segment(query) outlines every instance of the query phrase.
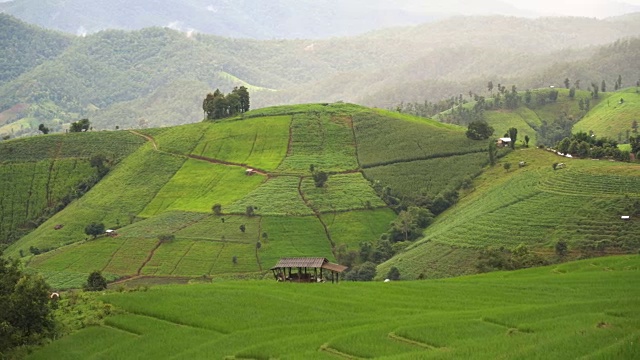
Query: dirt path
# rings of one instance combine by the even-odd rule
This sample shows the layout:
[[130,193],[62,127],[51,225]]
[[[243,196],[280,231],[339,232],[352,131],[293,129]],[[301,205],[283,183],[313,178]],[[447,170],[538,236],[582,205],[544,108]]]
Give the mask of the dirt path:
[[332,239],[329,231],[327,226],[323,220],[319,211],[312,207],[308,200],[305,196],[301,188],[302,182],[304,178],[301,175],[298,185],[298,191],[300,196],[307,207],[309,207],[323,227],[327,238],[331,246],[332,252],[335,258],[335,247],[336,247],[335,243]]
[[161,241],[158,241],[154,247],[150,252],[148,256],[141,266],[138,269],[136,275],[139,276],[141,275],[141,271],[147,264],[152,258],[155,253],[155,251],[159,248],[162,243]]
[[155,140],[152,136],[140,133],[134,130],[129,130],[129,132],[133,134],[144,138],[148,141],[151,142],[154,148],[154,150],[159,151],[159,149]]

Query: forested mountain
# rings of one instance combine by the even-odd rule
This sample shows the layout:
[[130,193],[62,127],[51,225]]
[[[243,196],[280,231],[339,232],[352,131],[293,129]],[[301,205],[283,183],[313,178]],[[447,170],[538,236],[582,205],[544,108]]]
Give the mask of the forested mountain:
[[65,50],[68,45],[72,42],[72,37],[51,31],[42,30],[34,26],[30,26],[23,23],[10,16],[0,13],[0,49],[2,49],[2,54],[0,57],[0,84],[11,80],[23,73],[30,70],[44,62],[57,56]]
[[385,1],[357,0],[282,0],[265,1],[245,0],[151,0],[137,1],[133,4],[125,0],[75,0],[67,1],[45,0],[15,0],[0,5],[0,10],[35,24],[71,33],[84,34],[107,29],[137,29],[156,26],[166,26],[187,31],[192,29],[199,32],[223,36],[262,39],[325,38],[335,36],[350,36],[377,29],[393,26],[414,25],[453,14],[484,15],[495,13],[522,16],[531,14],[498,0],[485,1],[481,3],[465,0],[450,1],[445,3],[427,4],[420,0]]
[[[37,38],[33,43],[56,44],[49,37],[59,37],[61,43],[54,48],[61,54],[35,67],[31,65],[17,78],[0,84],[0,135],[35,134],[39,123],[44,123],[59,132],[64,124],[88,116],[96,129],[123,127],[157,126],[195,122],[202,119],[202,99],[217,88],[226,93],[239,84],[250,88],[252,108],[289,103],[346,101],[381,107],[392,107],[403,101],[435,101],[457,94],[486,92],[487,81],[517,86],[521,90],[561,83],[568,76],[585,84],[603,79],[613,81],[620,74],[631,86],[639,76],[632,60],[640,51],[640,42],[632,37],[640,35],[640,15],[605,20],[578,18],[546,18],[534,20],[509,17],[460,17],[419,26],[372,32],[358,37],[323,40],[279,40],[259,41],[180,32],[164,28],[152,28],[136,31],[109,30],[85,37],[71,39],[21,23],[8,16],[1,16],[0,21],[16,39],[26,33]],[[44,59],[50,50],[36,46],[28,49]],[[3,62],[11,61],[11,52],[1,51],[0,58]]]

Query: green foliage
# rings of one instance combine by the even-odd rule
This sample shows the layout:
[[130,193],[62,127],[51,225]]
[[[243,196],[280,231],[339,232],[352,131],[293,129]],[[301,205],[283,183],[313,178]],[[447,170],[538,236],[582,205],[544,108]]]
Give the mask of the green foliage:
[[0,302],[2,306],[0,310],[0,355],[11,357],[11,350],[19,346],[28,345],[35,345],[43,343],[45,339],[55,336],[55,323],[49,301],[51,289],[41,276],[23,273],[17,260],[5,259],[0,251]]
[[[583,132],[587,133],[591,130],[599,137],[605,137],[617,139],[619,133],[623,133],[628,129],[632,129],[632,122],[637,119],[637,115],[640,111],[640,95],[633,89],[627,89],[614,93],[608,94],[596,105],[578,122],[573,127],[574,132]],[[619,102],[621,96],[625,101]]]
[[70,132],[84,132],[89,131],[89,130],[91,126],[91,122],[87,119],[81,119],[81,120],[71,123],[71,125],[69,129]]
[[232,92],[226,95],[222,93],[219,89],[216,89],[214,93],[209,93],[204,100],[202,107],[206,115],[206,119],[213,120],[229,117],[233,117],[239,114],[249,111],[250,106],[250,102],[248,89],[244,86],[235,87]]
[[85,291],[101,291],[107,289],[107,283],[105,279],[100,271],[94,271],[88,276],[87,281],[84,287]]
[[487,139],[492,136],[494,132],[494,128],[489,125],[486,121],[476,121],[469,123],[466,135],[469,139],[476,140],[480,140]]
[[392,280],[399,280],[400,278],[400,272],[397,267],[391,267],[391,268],[387,274],[386,278]]
[[175,236],[174,234],[160,234],[162,235],[158,235],[158,240],[163,243],[174,241],[176,237]]
[[511,149],[515,149],[515,143],[516,145],[518,131],[517,128],[512,128],[514,127],[510,128],[509,127],[508,134],[511,140],[510,145]]
[[93,222],[86,226],[84,230],[85,234],[93,236],[94,240],[98,235],[104,234],[105,230],[105,225],[102,223],[97,223]]
[[315,186],[315,187],[319,188],[323,188],[325,184],[328,179],[328,175],[326,172],[322,171],[317,171],[312,174]]
[[350,269],[345,275],[345,280],[352,281],[372,281],[376,274],[376,265],[371,262],[366,262],[356,266]]

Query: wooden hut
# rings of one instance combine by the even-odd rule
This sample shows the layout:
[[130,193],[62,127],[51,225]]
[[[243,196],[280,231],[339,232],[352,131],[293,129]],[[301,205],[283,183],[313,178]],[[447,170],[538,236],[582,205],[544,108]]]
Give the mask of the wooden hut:
[[309,282],[324,282],[327,275],[331,272],[331,282],[339,282],[339,274],[348,268],[345,266],[329,262],[327,258],[281,258],[275,266],[271,268],[275,278],[278,281]]

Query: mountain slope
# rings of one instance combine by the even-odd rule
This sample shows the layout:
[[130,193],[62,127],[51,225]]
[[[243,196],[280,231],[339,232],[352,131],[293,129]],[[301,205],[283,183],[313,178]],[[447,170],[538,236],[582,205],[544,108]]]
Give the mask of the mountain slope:
[[[530,148],[512,152],[474,181],[474,188],[453,208],[446,212],[424,232],[424,238],[409,246],[407,250],[378,267],[378,274],[386,274],[392,266],[396,266],[409,279],[419,277],[440,277],[447,274],[459,275],[479,271],[475,268],[481,250],[489,247],[513,249],[521,244],[538,253],[553,253],[556,242],[565,241],[574,256],[601,253],[635,252],[640,246],[640,221],[635,217],[630,221],[621,220],[620,215],[628,215],[631,202],[640,200],[640,179],[637,175],[640,167],[636,164],[563,158],[551,152],[540,149]],[[565,162],[566,168],[554,170],[551,164]],[[509,172],[503,169],[503,163],[514,164]],[[525,167],[515,168],[519,161],[527,162]]]

